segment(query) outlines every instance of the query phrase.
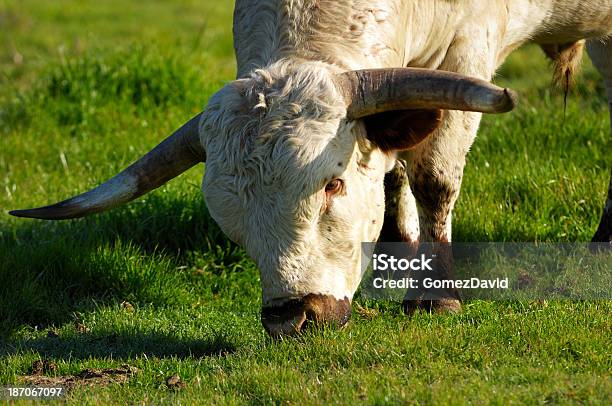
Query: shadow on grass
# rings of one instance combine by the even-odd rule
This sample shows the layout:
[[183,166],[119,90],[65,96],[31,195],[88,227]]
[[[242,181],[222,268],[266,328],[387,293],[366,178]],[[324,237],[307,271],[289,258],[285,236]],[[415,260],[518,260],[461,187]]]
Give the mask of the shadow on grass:
[[133,333],[79,334],[67,338],[53,337],[47,337],[28,340],[19,340],[7,342],[0,347],[0,357],[23,354],[33,352],[44,358],[59,360],[102,358],[111,358],[121,360],[132,360],[136,357],[183,358],[223,357],[236,351],[236,344],[231,342],[223,335],[219,335],[204,339],[183,339],[168,335],[152,332],[137,332]]
[[8,335],[21,325],[40,325],[60,324],[70,320],[73,312],[91,307],[91,303],[101,304],[126,300],[136,304],[168,305],[185,303],[188,299],[182,286],[193,278],[193,255],[210,255],[207,260],[219,265],[216,269],[221,269],[244,258],[242,252],[224,236],[209,215],[202,198],[194,193],[187,196],[172,196],[157,193],[125,207],[81,220],[54,222],[27,220],[19,221],[13,229],[0,231],[0,337]]

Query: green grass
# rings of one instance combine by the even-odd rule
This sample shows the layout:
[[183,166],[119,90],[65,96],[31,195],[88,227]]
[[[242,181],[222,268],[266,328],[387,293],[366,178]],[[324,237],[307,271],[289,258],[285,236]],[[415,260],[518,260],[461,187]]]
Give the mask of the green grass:
[[[608,302],[470,302],[461,315],[402,315],[397,304],[357,301],[366,311],[354,311],[351,324],[346,329],[311,332],[299,338],[277,342],[267,338],[259,322],[260,295],[257,269],[244,252],[226,239],[208,215],[199,188],[203,167],[196,167],[164,187],[127,206],[83,220],[52,223],[11,218],[6,211],[56,201],[85,190],[116,173],[154,145],[205,105],[209,96],[234,76],[230,1],[86,1],[0,0],[0,293],[0,384],[17,383],[37,358],[56,362],[58,375],[78,373],[85,368],[114,367],[127,363],[141,369],[127,384],[76,388],[69,396],[70,403],[211,402],[257,403],[348,402],[389,403],[610,403],[612,397],[611,360],[612,305]],[[603,86],[587,61],[563,116],[563,97],[549,88],[551,72],[539,49],[528,47],[513,55],[501,70],[497,81],[521,92],[521,106],[511,114],[485,118],[479,137],[471,151],[462,192],[454,218],[454,238],[459,241],[588,241],[596,228],[605,195],[610,165],[610,137]],[[168,391],[164,379],[178,372],[187,385],[180,391]],[[133,312],[121,305],[124,300],[134,305]],[[47,337],[48,329],[56,330],[60,337]]]

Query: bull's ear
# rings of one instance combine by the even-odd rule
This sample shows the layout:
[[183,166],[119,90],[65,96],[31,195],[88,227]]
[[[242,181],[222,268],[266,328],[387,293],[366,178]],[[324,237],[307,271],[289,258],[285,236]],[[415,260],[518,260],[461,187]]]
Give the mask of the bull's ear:
[[416,146],[440,126],[442,119],[442,110],[422,110],[394,110],[375,114],[363,117],[368,139],[385,152],[396,150],[406,150]]

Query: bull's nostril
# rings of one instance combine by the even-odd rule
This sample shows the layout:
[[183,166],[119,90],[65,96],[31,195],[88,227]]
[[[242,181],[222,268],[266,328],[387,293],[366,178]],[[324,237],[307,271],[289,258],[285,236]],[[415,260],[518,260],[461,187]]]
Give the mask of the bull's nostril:
[[303,309],[303,303],[299,300],[292,300],[281,306],[267,307],[262,308],[261,321],[266,331],[271,335],[275,337],[286,335],[293,335],[300,332],[304,323],[306,320],[306,315]]
[[335,325],[339,327],[343,326],[348,320],[350,316],[350,301],[346,298],[342,300],[337,300],[331,296],[310,294],[301,299],[294,299],[287,302],[280,306],[268,307],[262,308],[261,320],[264,327],[269,334],[275,337],[287,335],[294,335],[310,327],[328,324]]
[[266,331],[273,337],[290,336],[299,333],[304,328],[304,324],[306,321],[306,316],[303,312],[300,314],[296,314],[291,317],[286,318],[280,317],[262,317],[262,323]]
[[308,325],[308,321],[307,317],[305,313],[303,313],[299,318],[295,318],[292,323],[292,329],[291,334],[294,334],[299,333],[304,330],[307,326]]
[[318,320],[318,316],[315,310],[311,308],[307,308],[305,311],[306,321],[313,322],[317,322]]
[[301,330],[308,328],[313,326],[319,324],[320,318],[320,317],[313,308],[306,308],[305,313],[305,319],[303,323],[302,322]]

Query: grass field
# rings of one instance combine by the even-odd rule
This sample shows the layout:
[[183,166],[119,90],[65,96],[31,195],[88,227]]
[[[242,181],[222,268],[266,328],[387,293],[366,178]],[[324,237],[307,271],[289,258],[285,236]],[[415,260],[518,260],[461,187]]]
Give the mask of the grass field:
[[[0,0],[0,384],[24,383],[36,359],[49,361],[44,375],[54,380],[90,369],[117,368],[125,364],[139,369],[129,376],[88,380],[92,384],[75,386],[68,403],[83,404],[161,402],[303,403],[352,402],[385,403],[612,403],[612,306],[610,302],[470,302],[459,315],[402,315],[397,304],[357,300],[350,325],[342,330],[322,330],[284,341],[269,340],[259,322],[260,294],[257,269],[241,250],[226,239],[208,215],[199,189],[203,167],[196,167],[164,187],[127,206],[82,220],[54,223],[10,218],[7,210],[54,202],[86,190],[119,171],[201,109],[214,91],[233,78],[235,70],[231,40],[232,1]],[[514,54],[500,72],[497,82],[520,91],[521,106],[511,114],[485,118],[479,137],[472,150],[453,224],[456,241],[588,241],[595,231],[604,199],[612,157],[605,97],[602,82],[587,60],[563,115],[563,96],[549,88],[551,72],[540,50],[528,47]],[[166,385],[166,378],[178,373],[185,385]]]

